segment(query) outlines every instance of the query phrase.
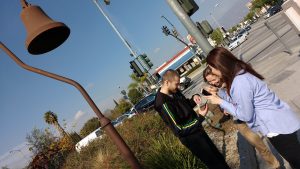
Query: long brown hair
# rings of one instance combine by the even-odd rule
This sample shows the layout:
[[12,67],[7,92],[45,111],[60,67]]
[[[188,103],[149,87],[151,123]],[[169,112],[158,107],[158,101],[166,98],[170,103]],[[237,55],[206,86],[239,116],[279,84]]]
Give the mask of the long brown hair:
[[207,78],[205,78],[209,75],[212,75],[212,70],[208,65],[203,71],[203,76],[204,82],[207,82]]
[[231,52],[226,49],[222,47],[217,47],[210,51],[209,53],[206,59],[206,60],[208,64],[221,72],[223,81],[226,83],[228,96],[229,94],[230,96],[230,89],[234,78],[240,70],[244,70],[243,74],[244,73],[248,72],[260,79],[263,81],[264,77],[258,73],[248,64],[236,58]]

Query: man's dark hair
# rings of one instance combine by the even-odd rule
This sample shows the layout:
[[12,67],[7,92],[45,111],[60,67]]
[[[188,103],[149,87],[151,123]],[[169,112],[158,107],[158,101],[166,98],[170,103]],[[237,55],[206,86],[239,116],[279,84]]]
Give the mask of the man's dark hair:
[[166,80],[171,81],[177,76],[178,77],[180,77],[177,71],[170,69],[168,70],[163,74],[162,78],[162,82],[163,84]]
[[210,75],[214,74],[212,73],[212,69],[208,66],[204,69],[203,74],[203,78],[206,83],[207,81],[206,77],[209,75]]

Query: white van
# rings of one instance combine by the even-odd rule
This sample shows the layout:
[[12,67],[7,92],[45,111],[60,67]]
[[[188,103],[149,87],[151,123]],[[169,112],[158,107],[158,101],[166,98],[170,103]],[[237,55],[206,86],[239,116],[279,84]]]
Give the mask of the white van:
[[103,130],[102,132],[101,128],[98,128],[81,140],[75,145],[75,148],[77,152],[80,152],[81,148],[86,146],[92,141],[98,138],[101,138],[103,134]]

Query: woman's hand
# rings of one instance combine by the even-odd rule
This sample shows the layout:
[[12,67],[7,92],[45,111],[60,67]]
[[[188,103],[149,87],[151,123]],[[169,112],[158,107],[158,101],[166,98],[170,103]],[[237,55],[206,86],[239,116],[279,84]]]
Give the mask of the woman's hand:
[[[206,103],[205,105],[198,109],[198,114],[204,117],[207,113],[208,111],[208,106]],[[204,106],[204,110],[203,108]]]
[[218,88],[215,87],[211,85],[209,85],[205,87],[205,91],[206,90],[210,93],[215,93],[215,95],[218,91]]
[[211,96],[204,96],[205,98],[209,100],[211,104],[216,104],[220,105],[222,101],[222,100],[219,96],[214,93],[213,92]]

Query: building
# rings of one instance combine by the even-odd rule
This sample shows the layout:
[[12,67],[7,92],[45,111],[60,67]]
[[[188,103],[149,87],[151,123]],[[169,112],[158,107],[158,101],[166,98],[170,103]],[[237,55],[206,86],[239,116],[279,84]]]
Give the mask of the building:
[[163,75],[166,70],[170,69],[177,70],[177,72],[181,75],[185,74],[186,72],[190,70],[194,67],[200,64],[200,59],[190,48],[186,47],[184,49],[179,52],[173,57],[169,60],[158,67],[153,75],[159,79]]

